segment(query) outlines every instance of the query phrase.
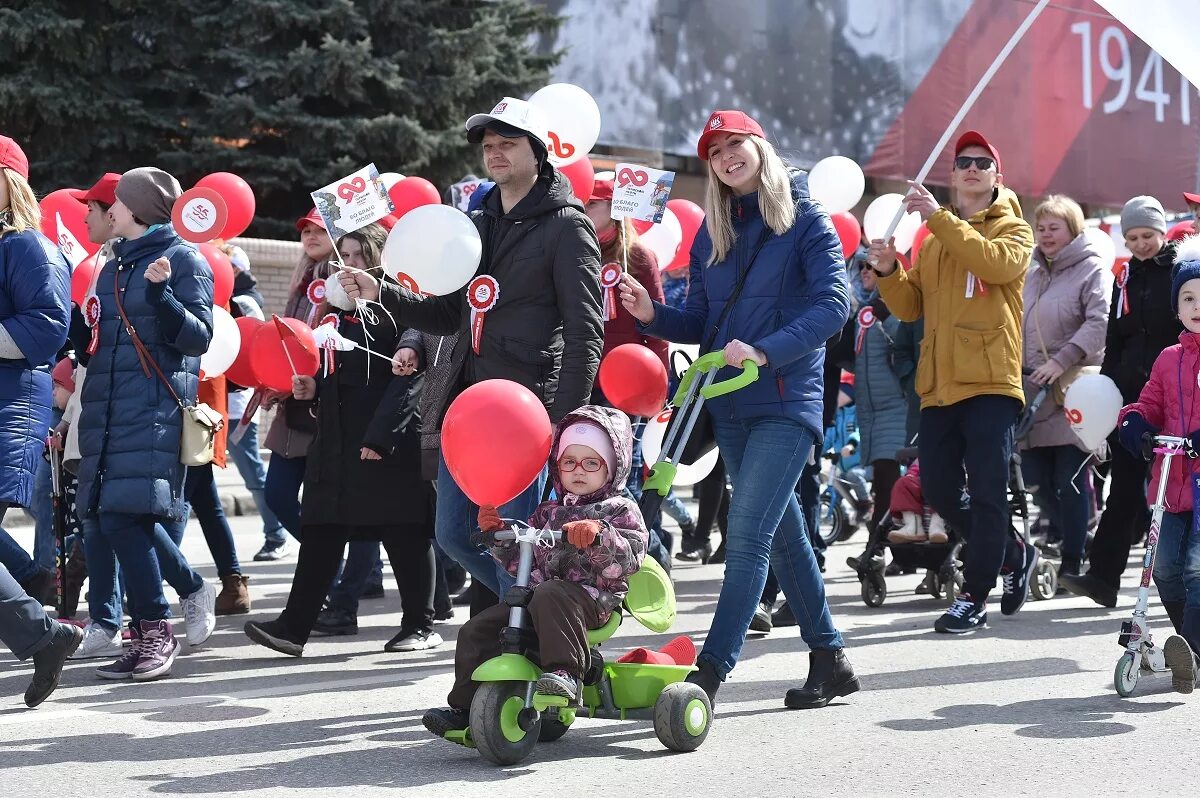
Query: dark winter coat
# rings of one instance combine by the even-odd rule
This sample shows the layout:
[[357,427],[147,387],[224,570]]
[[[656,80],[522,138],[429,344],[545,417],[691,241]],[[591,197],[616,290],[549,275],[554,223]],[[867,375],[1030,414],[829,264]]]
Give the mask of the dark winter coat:
[[[119,290],[128,319],[181,400],[190,406],[196,402],[200,356],[208,349],[212,334],[213,283],[211,269],[195,247],[179,238],[169,223],[133,240],[119,239],[98,278],[96,290],[101,306],[98,349],[90,360],[82,391],[80,425],[79,510],[82,518],[101,512],[151,515],[177,520],[184,517],[182,491],[185,468],[180,462],[181,410],[150,366],[148,376],[118,314],[115,292]],[[144,279],[147,266],[162,255],[171,261],[171,275],[161,293]]]
[[419,405],[420,417],[420,445],[423,477],[430,480],[436,480],[440,464],[440,424],[432,408],[445,407],[448,402],[447,398],[453,386],[449,383],[452,377],[450,358],[459,334],[444,336],[433,335],[410,328],[402,335],[399,346],[410,348],[417,352],[423,382]]
[[[593,545],[580,549],[563,540],[553,547],[536,547],[534,553],[534,564],[529,583],[531,588],[544,581],[555,579],[577,583],[600,605],[602,621],[606,623],[610,612],[619,607],[628,591],[628,577],[638,571],[645,556],[649,533],[637,504],[622,493],[631,469],[632,437],[629,419],[618,410],[590,405],[570,414],[556,426],[551,452],[557,452],[561,434],[568,426],[581,421],[591,422],[607,432],[613,445],[616,463],[608,483],[600,490],[585,496],[575,496],[566,492],[554,462],[550,466],[556,497],[567,497],[544,502],[537,507],[528,522],[532,527],[561,530],[565,523],[583,520],[602,521],[601,535]],[[493,547],[492,554],[511,574],[516,575],[519,565],[519,548],[509,543]]]
[[50,421],[52,386],[49,365],[66,340],[70,316],[70,268],[58,249],[39,232],[30,230],[22,233],[9,232],[0,237],[0,323],[24,355],[25,359],[0,359],[0,501],[27,507],[31,501],[32,484]]
[[[432,535],[432,488],[421,478],[418,432],[422,377],[395,377],[386,361],[357,349],[336,354],[336,368],[328,375],[318,373],[318,396],[316,404],[316,435],[308,449],[301,516],[304,525],[330,525],[401,529],[407,534]],[[374,325],[358,319],[353,312],[339,312],[338,333],[360,344],[368,343],[363,326],[370,335],[372,351],[390,356],[396,351],[403,331],[385,313],[376,312]],[[383,455],[381,460],[361,460],[363,446]]]
[[[443,297],[422,297],[390,284],[383,287],[381,301],[401,324],[439,335],[460,334],[451,356],[453,390],[447,396],[447,406],[463,387],[489,379],[508,379],[527,387],[544,402],[554,421],[586,403],[591,394],[603,343],[602,301],[599,280],[599,250],[596,233],[565,177],[547,163],[531,192],[505,215],[501,206],[499,188],[492,189],[472,217],[483,241],[483,255],[477,274],[491,274],[499,282],[499,299],[484,321],[480,355],[473,354],[470,330],[471,316],[464,289]],[[433,408],[440,422],[446,408]]]
[[1173,309],[1172,285],[1173,263],[1176,247],[1175,242],[1168,242],[1160,252],[1149,260],[1132,259],[1127,263],[1128,277],[1125,291],[1128,301],[1128,310],[1117,308],[1122,301],[1120,286],[1114,287],[1110,308],[1101,373],[1111,378],[1119,389],[1125,404],[1135,402],[1149,379],[1155,360],[1163,350],[1176,344],[1183,328]]
[[[798,208],[794,225],[782,235],[771,233],[749,272],[741,294],[709,348],[716,351],[735,338],[766,353],[768,362],[753,385],[705,403],[715,420],[726,421],[772,416],[791,418],[809,429],[818,441],[823,433],[823,368],[826,341],[838,333],[849,315],[849,292],[841,244],[827,212],[808,193],[806,174],[794,173],[791,190]],[[689,294],[683,312],[655,303],[655,320],[644,329],[650,334],[675,342],[695,344],[707,341],[741,274],[745,273],[760,235],[766,230],[755,193],[730,199],[736,242],[724,260],[707,266],[713,243],[705,226],[700,227],[691,251]],[[719,373],[717,380],[733,378],[739,372],[730,366]]]
[[864,312],[860,309],[855,337],[857,351],[855,363],[855,400],[861,443],[862,462],[869,464],[877,460],[892,460],[906,443],[906,424],[908,407],[900,381],[892,362],[892,347],[901,322],[888,311],[876,292],[866,308],[870,307],[874,322],[864,326]]

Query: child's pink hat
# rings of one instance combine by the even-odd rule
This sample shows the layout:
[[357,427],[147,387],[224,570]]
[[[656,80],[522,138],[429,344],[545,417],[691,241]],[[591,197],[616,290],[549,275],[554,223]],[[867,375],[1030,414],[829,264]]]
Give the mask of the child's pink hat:
[[583,445],[592,449],[605,461],[610,475],[615,474],[616,455],[609,433],[595,424],[587,421],[574,422],[564,430],[560,436],[558,448],[555,454],[555,460],[561,458],[563,451],[571,445]]

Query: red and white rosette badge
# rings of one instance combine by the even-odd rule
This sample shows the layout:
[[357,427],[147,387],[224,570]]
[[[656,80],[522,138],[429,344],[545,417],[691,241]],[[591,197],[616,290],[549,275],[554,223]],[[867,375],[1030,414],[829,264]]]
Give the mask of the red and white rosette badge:
[[471,311],[471,322],[472,344],[473,351],[476,355],[480,355],[482,332],[485,315],[497,304],[499,296],[499,283],[492,275],[480,275],[472,280],[468,286],[467,298]]
[[1127,287],[1129,276],[1129,263],[1126,261],[1118,266],[1115,272],[1115,284],[1119,291],[1119,298],[1116,309],[1117,318],[1120,318],[1129,313],[1130,309],[1127,291]]
[[874,309],[869,305],[864,305],[857,314],[857,320],[858,328],[855,341],[855,353],[861,352],[867,331],[875,324],[876,318]]
[[620,265],[615,262],[608,262],[601,267],[600,278],[601,285],[604,290],[604,319],[613,321],[617,316],[617,305],[615,287],[619,284],[622,272]]
[[99,322],[101,314],[101,305],[97,295],[91,293],[85,297],[83,312],[85,322],[91,331],[91,338],[86,351],[90,355],[94,355],[98,348],[99,340]]
[[312,281],[309,285],[307,291],[307,298],[313,306],[317,306],[325,301],[327,292],[326,285],[326,280],[318,278]]

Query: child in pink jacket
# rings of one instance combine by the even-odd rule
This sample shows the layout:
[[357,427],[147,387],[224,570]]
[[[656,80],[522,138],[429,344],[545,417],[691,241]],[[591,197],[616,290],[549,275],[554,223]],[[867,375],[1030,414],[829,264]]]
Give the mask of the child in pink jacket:
[[[1136,403],[1124,407],[1119,418],[1118,435],[1121,444],[1137,456],[1151,451],[1153,435],[1161,434],[1191,438],[1194,452],[1200,453],[1200,236],[1184,240],[1177,250],[1172,288],[1174,307],[1184,329],[1177,344],[1161,352]],[[1173,675],[1173,685],[1176,692],[1191,693],[1196,685],[1200,647],[1200,537],[1196,512],[1200,507],[1200,460],[1189,457],[1175,457],[1168,474],[1161,474],[1161,460],[1154,461],[1147,495],[1152,503],[1156,498],[1160,480],[1166,479],[1165,505],[1154,568],[1154,580],[1162,602],[1177,633],[1164,644],[1164,654]]]
[[[632,438],[629,417],[612,409],[588,404],[567,415],[558,425],[553,441],[551,470],[557,499],[541,503],[527,522],[533,527],[562,531],[562,541],[551,547],[536,546],[529,584],[533,594],[526,610],[538,643],[538,656],[543,672],[536,685],[536,692],[576,700],[590,659],[587,631],[605,625],[628,593],[628,577],[642,566],[649,534],[637,503],[621,494],[631,467]],[[508,625],[509,607],[502,603],[479,613],[464,625],[457,638],[454,685],[448,696],[449,709],[430,709],[423,717],[424,726],[437,736],[468,727],[470,705],[477,687],[471,676],[476,667],[501,653],[500,632]],[[493,555],[512,575],[518,573],[519,547],[486,535],[505,527],[494,506],[482,506],[479,513],[480,529],[491,542]]]

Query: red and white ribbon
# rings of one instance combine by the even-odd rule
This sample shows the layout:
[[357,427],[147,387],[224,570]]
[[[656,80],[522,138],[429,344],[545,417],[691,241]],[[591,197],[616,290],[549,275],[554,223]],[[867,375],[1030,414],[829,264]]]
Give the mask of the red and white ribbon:
[[[327,336],[320,342],[320,346],[323,352],[323,364],[325,377],[336,372],[336,361],[335,352],[338,351],[336,341],[333,336]],[[335,313],[328,313],[322,318],[318,327],[326,325],[331,325],[334,330],[338,329],[340,319],[339,315]]]
[[972,273],[968,271],[965,295],[968,299],[973,298],[977,289],[979,296],[986,296],[987,292],[986,284]]
[[498,302],[500,291],[498,281],[492,275],[480,275],[472,280],[468,286],[467,298],[471,311],[472,350],[476,355],[480,355],[483,325],[485,316]]
[[1127,285],[1129,278],[1129,263],[1125,262],[1116,269],[1115,276],[1115,284],[1119,291],[1119,299],[1117,303],[1116,310],[1117,319],[1129,313],[1130,309],[1127,291]]
[[99,341],[99,322],[101,314],[101,304],[96,294],[89,294],[84,300],[83,314],[85,322],[91,331],[90,341],[86,351],[90,355],[94,355],[98,349]]
[[875,324],[876,318],[874,310],[869,304],[862,307],[858,313],[857,318],[858,329],[856,334],[855,345],[855,350],[856,354],[861,352],[865,339],[867,331]]
[[613,320],[617,318],[617,305],[615,288],[619,284],[622,272],[620,265],[615,262],[608,262],[601,267],[600,278],[601,285],[604,290],[604,320]]

